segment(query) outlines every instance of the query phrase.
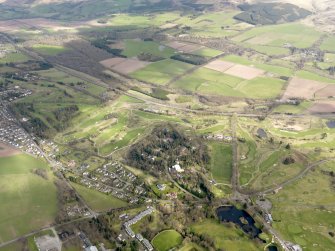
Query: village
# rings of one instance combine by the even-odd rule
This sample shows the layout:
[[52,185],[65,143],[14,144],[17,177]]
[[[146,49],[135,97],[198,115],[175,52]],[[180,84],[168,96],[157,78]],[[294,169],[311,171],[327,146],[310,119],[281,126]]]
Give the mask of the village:
[[41,152],[35,142],[33,138],[19,125],[17,121],[9,111],[5,102],[0,103],[0,137],[3,142],[9,145],[19,149],[29,154],[36,156],[42,156]]

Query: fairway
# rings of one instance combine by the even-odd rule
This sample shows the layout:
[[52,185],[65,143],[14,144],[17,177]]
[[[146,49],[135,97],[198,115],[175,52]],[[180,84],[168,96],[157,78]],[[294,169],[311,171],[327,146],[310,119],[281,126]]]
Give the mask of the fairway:
[[52,223],[56,215],[57,207],[56,187],[53,183],[53,178],[49,172],[48,180],[32,173],[36,169],[43,169],[49,171],[47,164],[42,161],[25,154],[20,154],[12,156],[0,158],[0,234],[0,242],[4,242],[48,225]]
[[161,232],[155,236],[153,240],[152,239],[152,243],[155,249],[159,251],[167,251],[175,247],[179,246],[182,242],[182,237],[177,231],[173,230],[166,230],[162,232]]
[[232,147],[229,145],[218,142],[212,142],[209,144],[211,151],[211,156],[210,169],[214,179],[217,183],[225,183],[229,184],[231,179],[232,171]]
[[70,183],[83,198],[90,207],[92,210],[99,211],[103,211],[127,206],[127,203],[111,195],[107,195],[95,190],[90,189],[83,186],[75,183]]

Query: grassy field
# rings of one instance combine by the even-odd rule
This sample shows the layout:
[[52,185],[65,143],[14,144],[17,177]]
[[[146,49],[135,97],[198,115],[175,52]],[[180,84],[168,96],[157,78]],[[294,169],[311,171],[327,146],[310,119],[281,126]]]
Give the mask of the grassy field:
[[236,34],[240,31],[246,29],[249,25],[239,22],[233,18],[233,17],[240,12],[234,11],[223,11],[225,12],[207,13],[194,18],[192,15],[186,16],[186,15],[173,22],[191,27],[190,31],[187,32],[190,34],[203,37],[216,37],[231,36]]
[[335,79],[333,79],[321,76],[315,73],[309,72],[310,71],[305,71],[301,70],[303,71],[298,71],[296,72],[296,76],[302,78],[317,81],[329,83],[335,83]]
[[234,41],[240,42],[247,43],[253,46],[256,45],[265,45],[277,47],[283,47],[285,43],[291,44],[299,48],[305,48],[309,47],[319,39],[322,34],[311,27],[306,26],[298,23],[286,23],[288,24],[270,25],[266,26],[256,27],[245,32],[233,38]]
[[201,68],[190,74],[173,83],[174,87],[190,91],[197,93],[206,94],[211,94],[228,96],[239,97],[243,97],[244,94],[234,89],[239,83],[243,81],[242,79],[205,68]]
[[175,247],[180,245],[182,242],[182,237],[177,231],[173,230],[165,230],[156,235],[152,241],[152,243],[155,249],[159,251],[167,251]]
[[49,168],[45,162],[24,154],[20,154],[13,156],[0,158],[0,205],[0,243],[12,239],[16,237],[45,226],[53,222],[57,209],[56,188],[52,180],[53,176],[49,173],[49,179],[47,180],[31,172],[36,169],[44,169],[49,172]]
[[333,190],[327,188],[331,185],[331,178],[320,171],[322,170],[335,171],[333,162],[320,167],[315,171],[308,174],[305,178],[301,179],[285,188],[277,194],[269,196],[273,205],[272,214],[275,221],[272,226],[283,235],[285,239],[301,245],[304,250],[311,251],[332,251],[335,245],[335,240],[330,236],[328,232],[333,231],[335,223],[335,211],[332,202],[334,197]]
[[334,43],[335,45],[335,36],[331,36],[331,37],[326,38],[323,42],[320,47],[321,50],[327,50],[325,51],[335,52]]
[[217,50],[209,48],[202,48],[198,50],[192,52],[192,54],[198,55],[206,57],[214,57],[219,55],[223,53],[222,51]]
[[275,46],[255,45],[241,44],[242,46],[245,45],[246,45],[247,48],[251,48],[257,51],[258,52],[271,56],[284,55],[289,55],[290,52],[289,49],[278,46],[277,47]]
[[111,195],[107,195],[97,191],[84,187],[84,186],[73,183],[71,183],[72,185],[93,210],[98,211],[103,211],[111,209],[123,207],[127,206],[127,203]]
[[[278,76],[292,76],[294,71],[290,68],[278,65],[273,64],[265,63],[258,61],[248,59],[245,57],[234,55],[228,55],[223,58],[226,62],[227,61],[248,66],[253,66],[257,68],[261,69],[272,74],[274,74]],[[288,64],[285,61],[286,65]]]
[[6,54],[5,57],[1,58],[0,59],[0,63],[11,63],[24,62],[28,60],[29,60],[29,56],[28,58],[26,55],[19,53],[8,53],[10,54]]
[[237,229],[233,227],[229,227],[226,225],[221,224],[214,220],[203,220],[203,221],[195,224],[191,226],[191,231],[192,231],[198,234],[203,234],[208,236],[214,240],[215,245],[216,249],[230,250],[239,251],[246,251],[246,250],[250,251],[263,250],[262,245],[258,244],[255,242],[249,239],[249,237],[243,233],[241,229]]
[[175,51],[174,49],[165,46],[153,41],[132,40],[125,40],[125,44],[124,47],[125,47],[122,53],[124,56],[131,57],[135,57],[142,53],[149,53],[154,55],[160,57],[168,58],[174,55]]
[[53,45],[41,44],[37,44],[32,47],[32,49],[41,54],[50,56],[54,56],[61,53],[68,51],[69,49],[63,46]]
[[252,80],[247,81],[238,86],[237,90],[238,90],[245,94],[246,97],[253,98],[265,99],[270,98],[274,98],[279,97],[281,93],[285,83],[285,81],[279,79],[264,77],[259,77]]
[[276,107],[273,111],[275,113],[290,113],[297,114],[301,113],[305,111],[310,107],[311,107],[312,103],[307,101],[303,101],[305,102],[302,102],[298,105],[280,105]]
[[232,147],[229,145],[218,142],[211,142],[210,144],[209,142],[211,157],[211,161],[210,166],[211,172],[215,181],[218,183],[225,183],[230,184],[231,177],[232,173]]
[[182,74],[189,69],[191,69],[193,66],[189,64],[178,61],[176,61],[171,59],[167,59],[149,65],[144,68],[137,71],[131,74],[131,76],[140,80],[146,81],[159,85],[163,85],[165,84],[174,77],[175,77]]

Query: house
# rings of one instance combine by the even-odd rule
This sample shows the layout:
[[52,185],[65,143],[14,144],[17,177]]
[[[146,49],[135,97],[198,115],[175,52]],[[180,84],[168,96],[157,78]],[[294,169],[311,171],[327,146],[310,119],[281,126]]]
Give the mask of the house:
[[164,191],[166,187],[166,185],[164,184],[157,184],[157,188],[161,191]]
[[176,172],[180,173],[184,172],[184,168],[183,170],[179,164],[175,164],[177,165],[172,166],[172,170],[173,168]]
[[85,251],[98,251],[97,247],[95,246],[92,246],[85,248]]

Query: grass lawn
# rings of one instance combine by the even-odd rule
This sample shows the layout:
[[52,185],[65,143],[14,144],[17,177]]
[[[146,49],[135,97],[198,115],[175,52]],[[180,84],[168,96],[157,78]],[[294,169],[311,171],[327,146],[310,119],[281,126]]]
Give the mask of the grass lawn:
[[71,183],[71,184],[93,210],[99,211],[103,211],[115,208],[118,208],[127,206],[127,203],[111,195],[107,195],[95,190],[90,189],[83,186],[75,183]]
[[174,55],[175,51],[175,50],[169,47],[165,46],[153,41],[132,40],[126,40],[125,43],[125,48],[122,53],[124,56],[131,57],[135,57],[142,53],[149,53],[154,55],[160,57],[168,58]]
[[210,144],[209,142],[211,159],[210,166],[211,172],[215,181],[218,183],[230,183],[232,171],[232,149],[231,145],[224,144],[219,142],[211,142]]
[[165,230],[156,235],[152,241],[152,243],[155,249],[159,251],[167,251],[171,249],[172,248],[179,246],[182,242],[182,237],[177,231],[173,230]]
[[44,169],[49,171],[47,164],[43,161],[24,154],[21,154],[12,156],[0,158],[0,219],[0,242],[6,241],[40,228],[52,223],[57,211],[57,203],[56,188],[53,183],[51,174],[49,174],[49,179],[47,180],[32,173],[33,169]]
[[70,49],[65,47],[56,45],[38,44],[37,44],[32,47],[36,52],[46,55],[50,56],[54,56],[61,53],[65,52]]
[[131,74],[131,76],[140,80],[146,81],[159,85],[163,85],[170,81],[172,78],[182,74],[193,67],[192,65],[178,61],[170,59],[166,59],[149,65],[144,68],[137,71]]
[[191,226],[191,231],[192,231],[198,234],[203,234],[209,237],[214,241],[216,249],[230,250],[239,251],[256,251],[263,250],[262,245],[257,243],[249,238],[246,234],[244,234],[242,230],[222,224],[215,220],[206,219],[201,222],[195,224]]

